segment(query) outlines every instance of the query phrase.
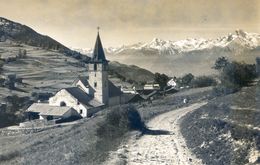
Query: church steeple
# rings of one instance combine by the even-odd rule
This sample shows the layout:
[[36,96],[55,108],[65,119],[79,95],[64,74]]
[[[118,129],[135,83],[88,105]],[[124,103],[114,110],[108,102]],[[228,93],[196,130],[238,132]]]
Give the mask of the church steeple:
[[96,41],[94,48],[93,55],[91,59],[91,63],[107,63],[108,61],[106,59],[105,55],[101,41],[99,33],[99,28],[98,26],[98,31]]
[[108,62],[105,57],[105,55],[101,41],[99,34],[99,30],[98,32],[93,54],[93,55],[88,65],[89,81],[90,89],[92,90],[89,90],[89,94],[93,96],[100,102],[104,104],[108,104],[109,99],[108,88]]

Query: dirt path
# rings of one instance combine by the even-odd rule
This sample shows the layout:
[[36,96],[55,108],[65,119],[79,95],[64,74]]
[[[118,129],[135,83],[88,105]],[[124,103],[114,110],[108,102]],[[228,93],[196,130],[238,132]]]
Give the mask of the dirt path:
[[151,131],[151,134],[145,135],[137,139],[133,137],[129,140],[127,145],[125,145],[121,148],[114,154],[114,158],[110,159],[109,164],[115,164],[144,165],[144,164],[151,165],[156,165],[160,164],[169,165],[190,165],[192,164],[197,165],[202,164],[189,150],[186,145],[185,141],[180,132],[179,124],[180,122],[180,118],[192,111],[206,104],[204,101],[203,103],[199,103],[193,104],[187,107],[182,108],[165,113],[158,116],[149,121],[147,125]]

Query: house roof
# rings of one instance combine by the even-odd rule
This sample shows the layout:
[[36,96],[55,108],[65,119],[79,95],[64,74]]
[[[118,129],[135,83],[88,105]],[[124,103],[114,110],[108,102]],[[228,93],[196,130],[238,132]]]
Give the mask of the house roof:
[[178,91],[175,87],[168,87],[170,88],[166,88],[165,91],[167,93],[174,93]]
[[126,103],[136,102],[144,100],[144,98],[140,95],[138,94],[124,93],[123,96],[125,100]]
[[148,99],[153,96],[159,93],[157,92],[159,91],[153,90],[155,91],[150,91],[150,93],[148,94],[144,94],[140,95],[145,99]]
[[108,85],[109,93],[109,97],[111,97],[120,96],[122,93],[121,89],[120,89],[114,85],[111,81],[108,80]]
[[81,81],[84,85],[85,86],[89,85],[88,81],[88,77],[86,76],[81,76],[77,78],[73,83],[74,86],[78,81]]
[[104,105],[98,101],[94,98],[86,93],[84,91],[77,87],[71,87],[69,88],[65,88],[66,91],[71,94],[74,98],[78,100],[78,102],[82,103],[82,104],[92,107],[96,107]]
[[61,116],[65,114],[67,112],[72,109],[74,110],[73,108],[69,107],[52,106],[48,104],[40,103],[35,103],[31,105],[26,111],[26,112],[30,112],[39,113],[39,115],[44,115],[57,116]]
[[105,55],[101,41],[99,34],[99,32],[98,32],[96,41],[94,49],[93,55],[90,61],[90,62],[95,63],[106,63],[108,62],[105,57]]

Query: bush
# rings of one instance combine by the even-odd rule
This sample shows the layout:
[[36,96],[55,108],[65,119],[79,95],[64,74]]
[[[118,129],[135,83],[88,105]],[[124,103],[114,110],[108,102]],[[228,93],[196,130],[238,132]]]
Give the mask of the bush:
[[204,87],[213,86],[217,84],[216,80],[214,78],[207,76],[200,76],[198,77],[194,78],[196,79],[192,79],[191,84],[192,87]]
[[141,119],[139,112],[132,106],[124,106],[122,107],[117,107],[109,111],[106,116],[105,121],[104,123],[100,125],[100,127],[97,131],[97,135],[101,138],[107,138],[112,139],[120,137],[128,131],[131,130],[141,130],[141,131],[145,128],[144,124]]
[[20,122],[25,120],[25,116],[21,109],[23,109],[29,105],[30,103],[31,105],[30,98],[28,97],[19,97],[15,95],[11,96],[9,96],[5,98],[6,104],[7,102],[7,107],[3,110],[2,111],[0,106],[0,128],[5,127],[16,124],[20,123]]
[[190,86],[191,85],[191,81],[194,79],[194,75],[193,75],[190,73],[189,73],[185,75],[184,76],[177,79],[177,81],[176,81],[179,86]]
[[212,93],[213,91],[213,96],[218,96],[230,94],[235,92],[239,91],[240,87],[239,89],[239,86],[235,85],[236,84],[226,82],[223,86],[223,84],[220,84],[215,87],[214,86]]
[[97,131],[97,135],[98,139],[95,148],[96,151],[94,155],[98,158],[94,161],[98,161],[102,162],[107,158],[109,151],[118,149],[117,148],[117,146],[119,146],[123,140],[126,133],[131,130],[144,130],[144,125],[138,112],[133,106],[125,106],[119,107],[119,106],[112,109],[106,114],[105,119],[98,127]]
[[154,80],[154,82],[159,84],[161,89],[162,89],[167,86],[167,82],[169,81],[169,77],[167,75],[158,73],[155,73]]

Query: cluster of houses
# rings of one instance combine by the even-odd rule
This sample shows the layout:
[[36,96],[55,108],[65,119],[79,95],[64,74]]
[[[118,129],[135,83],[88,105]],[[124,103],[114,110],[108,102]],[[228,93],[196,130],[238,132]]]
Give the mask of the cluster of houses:
[[85,117],[89,117],[95,113],[101,110],[105,107],[133,102],[138,102],[143,100],[152,99],[158,92],[160,88],[158,84],[147,84],[141,89],[134,88],[130,90],[125,90],[118,87],[113,84],[108,78],[108,65],[109,61],[106,59],[102,45],[100,37],[98,32],[92,58],[88,65],[88,76],[84,77],[79,77],[73,82],[72,87],[66,88],[60,90],[53,96],[49,98],[48,103],[33,103],[26,111],[27,115],[30,120],[38,119],[53,120],[59,120],[78,117],[78,118]]

